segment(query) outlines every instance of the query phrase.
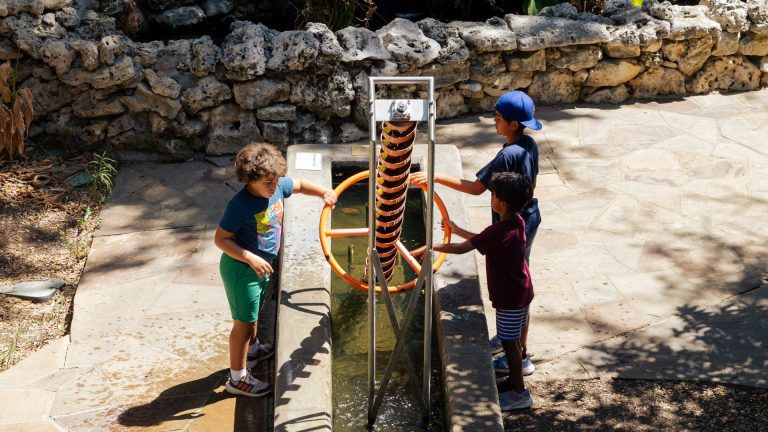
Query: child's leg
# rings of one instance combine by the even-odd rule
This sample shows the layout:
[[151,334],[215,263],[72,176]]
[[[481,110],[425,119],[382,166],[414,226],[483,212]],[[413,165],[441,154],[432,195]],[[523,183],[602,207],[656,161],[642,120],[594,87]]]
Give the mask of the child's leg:
[[256,326],[255,322],[250,323],[234,320],[233,323],[233,327],[229,337],[230,359],[230,368],[235,371],[240,371],[246,369],[246,355],[249,344],[255,332]]
[[502,345],[508,360],[510,373],[509,379],[512,390],[518,393],[522,393],[525,389],[522,371],[522,361],[520,340],[508,341],[502,340]]

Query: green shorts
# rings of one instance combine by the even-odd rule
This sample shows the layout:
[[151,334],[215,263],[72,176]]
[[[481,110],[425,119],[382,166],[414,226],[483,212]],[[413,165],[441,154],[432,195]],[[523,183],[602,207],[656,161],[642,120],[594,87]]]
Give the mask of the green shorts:
[[220,273],[225,289],[232,317],[235,320],[248,323],[257,322],[259,311],[265,300],[269,277],[259,277],[248,264],[238,261],[223,252],[220,262]]

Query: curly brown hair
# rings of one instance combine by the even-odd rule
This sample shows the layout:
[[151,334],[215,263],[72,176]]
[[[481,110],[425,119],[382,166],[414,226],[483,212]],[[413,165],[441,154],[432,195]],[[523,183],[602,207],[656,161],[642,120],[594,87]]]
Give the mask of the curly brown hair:
[[248,144],[239,151],[235,160],[235,172],[237,180],[243,183],[247,183],[258,180],[263,177],[284,176],[287,170],[287,164],[282,154],[278,148],[270,144],[253,142]]

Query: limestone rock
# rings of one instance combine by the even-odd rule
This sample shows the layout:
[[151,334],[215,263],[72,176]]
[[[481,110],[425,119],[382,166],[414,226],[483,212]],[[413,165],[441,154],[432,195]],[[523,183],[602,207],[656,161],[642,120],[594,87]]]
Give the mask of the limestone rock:
[[44,11],[44,5],[42,0],[5,0],[0,3],[0,17],[10,16],[25,12],[34,15],[42,15]]
[[485,93],[491,96],[498,97],[510,91],[527,87],[531,84],[533,76],[533,72],[529,71],[517,71],[513,72],[500,73],[492,83],[484,85],[482,89]]
[[71,4],[73,0],[42,0],[43,5],[45,10],[50,11],[56,11],[61,9]]
[[269,53],[268,46],[269,29],[261,24],[255,24],[247,22],[234,22],[232,30],[227,37],[222,47],[222,62],[227,70],[226,74],[227,78],[241,81],[245,81],[264,74]]
[[154,41],[146,43],[136,43],[136,58],[144,68],[149,68],[154,66],[162,55],[166,45],[161,41]]
[[210,114],[210,125],[208,139],[205,149],[207,155],[215,155],[234,154],[251,141],[262,141],[262,136],[257,124],[253,111],[241,109],[237,104],[229,104],[224,104],[212,110]]
[[608,44],[616,46],[640,46],[658,43],[663,39],[668,37],[670,32],[670,23],[666,21],[653,18],[640,8],[630,5],[623,7],[614,10],[604,8],[604,12],[617,26],[609,26],[610,41],[609,39]]
[[172,119],[178,115],[182,107],[181,102],[155,94],[143,84],[139,84],[133,96],[121,96],[120,101],[128,108],[131,113],[144,112],[155,112],[167,118]]
[[176,100],[179,96],[181,91],[181,85],[172,78],[158,75],[153,69],[145,69],[144,71],[145,77],[153,93]]
[[288,123],[284,122],[260,122],[263,139],[271,143],[278,144],[286,144],[288,141],[290,132]]
[[768,58],[763,57],[760,61],[759,67],[760,71],[764,73],[768,73]]
[[545,7],[538,12],[538,16],[542,16],[554,18],[564,18],[574,20],[578,19],[578,10],[574,6],[569,3],[562,3],[552,6]]
[[71,29],[75,29],[81,24],[81,20],[75,8],[66,6],[56,12],[55,15],[56,21],[66,28]]
[[141,79],[143,72],[135,66],[131,57],[122,56],[111,66],[103,67],[94,72],[91,84],[95,89],[102,89],[122,86]]
[[426,66],[421,69],[421,76],[432,76],[435,80],[435,88],[441,88],[468,80],[470,76],[470,66],[466,63],[451,63],[447,64],[433,63]]
[[[640,56],[641,52],[641,46],[635,45],[613,45],[609,43],[603,46],[603,50],[608,57],[621,59],[628,58],[632,58]],[[658,47],[661,47],[661,41],[658,41]]]
[[199,6],[196,5],[192,6],[184,6],[163,11],[163,12],[155,16],[154,19],[157,23],[173,28],[188,27],[199,23],[205,20],[206,16],[203,10]]
[[87,70],[92,71],[96,69],[99,65],[98,54],[98,47],[94,42],[85,40],[76,40],[70,42],[70,47],[79,53],[83,63],[83,65]]
[[716,0],[710,7],[708,14],[712,20],[719,23],[723,31],[727,32],[736,33],[749,30],[751,23],[748,17],[748,5],[740,0]]
[[179,76],[181,71],[185,71],[189,70],[192,63],[192,40],[169,40],[159,53],[157,60],[152,68],[159,72],[164,72],[166,76],[171,76],[175,78]]
[[208,122],[195,118],[189,118],[182,123],[174,122],[170,124],[174,134],[179,137],[188,138],[201,135],[208,129]]
[[662,50],[666,58],[677,63],[678,69],[686,75],[691,75],[700,69],[711,55],[711,50],[715,40],[711,37],[705,37],[668,44],[664,46]]
[[316,120],[312,114],[308,113],[297,112],[296,120],[291,123],[290,131],[295,134],[299,134],[309,128],[314,124]]
[[599,104],[605,103],[618,105],[620,104],[629,98],[629,91],[626,85],[621,85],[614,87],[600,89],[584,96],[584,102]]
[[207,17],[211,17],[215,16],[224,15],[232,11],[234,7],[232,1],[228,0],[204,0],[201,6],[204,12]]
[[213,42],[210,36],[204,36],[196,40],[192,41],[191,47],[192,51],[192,56],[189,68],[192,73],[198,77],[206,76],[214,73],[216,69],[216,65],[219,59],[220,53],[220,49]]
[[455,117],[469,111],[464,103],[464,99],[460,92],[454,89],[437,92],[436,99],[436,103],[437,109],[436,114],[438,119],[443,119]]
[[595,67],[590,70],[589,75],[584,84],[592,87],[611,87],[628,82],[637,76],[643,70],[643,66],[634,60],[617,60],[609,59],[598,63]]
[[336,36],[342,49],[341,61],[347,63],[368,60],[388,60],[392,55],[385,49],[381,40],[377,34],[370,30],[358,27],[347,27],[336,32]]
[[735,33],[721,32],[713,50],[711,54],[714,56],[725,56],[732,55],[738,53],[739,49],[739,33]]
[[611,39],[607,26],[603,23],[575,21],[562,18],[553,18],[538,16],[524,16],[509,14],[504,17],[510,28],[517,38],[517,49],[521,51],[533,51],[548,48],[572,45],[595,44],[607,42]]
[[546,71],[546,50],[539,50],[531,53],[521,52],[510,55],[504,55],[503,57],[507,70],[514,71]]
[[201,79],[195,87],[184,90],[181,96],[181,101],[187,112],[194,114],[202,109],[216,106],[225,100],[232,98],[232,91],[228,85],[219,81],[213,76],[209,76]]
[[108,100],[99,100],[95,92],[85,92],[76,98],[72,105],[72,111],[75,116],[79,118],[92,118],[109,116],[121,114],[125,112],[126,108],[116,97]]
[[458,29],[447,25],[432,18],[426,18],[416,23],[425,36],[435,41],[441,46],[436,61],[441,64],[466,63],[470,56],[470,51],[463,39],[460,38]]
[[661,67],[651,67],[637,76],[629,82],[633,97],[638,98],[652,98],[657,96],[670,95],[681,95],[685,94],[685,76],[677,70]]
[[75,51],[72,50],[66,40],[47,39],[42,46],[41,53],[41,57],[43,61],[55,69],[57,75],[61,75],[67,72],[76,57]]
[[424,35],[418,25],[410,21],[400,18],[396,18],[388,24],[380,29],[376,32],[379,36],[384,46],[390,53],[393,59],[399,63],[410,66],[421,67],[437,59],[441,48],[440,44]]
[[340,117],[347,117],[351,112],[350,102],[354,99],[355,95],[352,85],[352,81],[348,72],[343,71],[329,77],[312,76],[295,83],[291,89],[290,98],[291,103],[307,109],[322,117],[328,118],[332,115]]
[[455,22],[449,23],[449,26],[456,28],[461,38],[471,50],[477,53],[495,52],[502,51],[511,51],[517,49],[517,42],[516,35],[500,18],[492,18],[484,23],[474,22]]
[[288,104],[277,104],[271,106],[258,109],[256,115],[258,120],[269,121],[296,121],[296,106]]
[[357,141],[362,140],[368,137],[368,132],[358,127],[355,123],[345,122],[340,125],[339,139],[342,143],[353,142]]
[[475,57],[470,69],[470,79],[477,81],[483,84],[492,84],[498,74],[505,72],[506,68],[502,60],[501,54],[497,54],[482,54]]
[[555,68],[566,69],[573,71],[594,67],[602,58],[602,50],[596,46],[587,46],[582,48],[578,46],[565,47],[547,49],[547,63]]
[[19,52],[15,44],[8,39],[0,38],[0,61],[10,60],[14,60],[23,57],[23,54]]
[[660,3],[655,0],[651,0],[643,3],[643,10],[652,16],[664,20],[669,21],[670,25],[669,39],[680,40],[699,38],[710,36],[716,36],[721,30],[720,24],[708,18],[706,15],[709,9],[705,6],[683,6],[673,5],[668,2]]
[[121,35],[111,35],[101,38],[98,49],[99,55],[99,60],[106,65],[112,65],[117,57],[125,54],[130,56],[134,53],[135,49],[131,40]]
[[735,91],[754,90],[760,87],[761,71],[750,61],[746,57],[739,55],[727,57],[716,57],[707,62],[704,66],[687,85],[687,90],[692,93],[705,93],[717,90]]
[[576,102],[579,98],[581,89],[581,85],[575,82],[572,71],[560,69],[535,74],[531,83],[527,90],[528,95],[537,103],[545,105],[547,104],[570,103]]
[[473,81],[465,81],[459,84],[458,88],[461,94],[466,98],[478,99],[484,97],[483,86],[481,83]]
[[130,114],[125,114],[111,121],[108,126],[107,133],[107,137],[110,138],[118,135],[124,132],[131,130],[136,129],[138,125],[136,121],[134,116]]
[[272,55],[267,64],[267,69],[281,72],[296,71],[300,71],[314,64],[319,51],[319,43],[312,34],[306,31],[283,31],[272,42]]
[[397,63],[387,60],[382,60],[378,61],[375,61],[370,70],[372,76],[396,76],[400,74],[400,71]]
[[764,36],[754,34],[750,34],[741,39],[739,43],[740,45],[739,53],[744,55],[753,56],[764,56],[768,55],[768,35]]
[[[36,59],[40,59],[40,53],[43,43],[44,33],[43,25],[39,17],[34,17],[24,14],[16,16],[11,16],[3,20],[2,24],[7,27],[12,36],[11,38],[17,47],[23,52],[28,54]],[[60,37],[55,38],[60,39]]]
[[342,56],[342,48],[333,32],[324,24],[320,23],[308,23],[304,29],[313,36],[319,43],[318,53],[316,61],[321,68],[335,68],[339,60]]
[[238,105],[246,109],[253,109],[267,106],[273,103],[288,100],[290,92],[290,86],[288,82],[282,80],[267,78],[262,78],[241,83],[234,83],[233,88],[234,98]]
[[751,22],[750,31],[756,34],[764,35],[768,35],[768,3],[761,0],[747,0],[748,8],[748,15]]
[[90,86],[91,80],[92,82],[93,73],[84,69],[74,68],[63,74],[58,77],[59,81],[72,87],[78,89],[83,90],[87,90]]
[[21,88],[29,88],[33,95],[33,105],[35,116],[42,116],[56,111],[72,102],[73,96],[67,87],[61,85],[57,82],[53,81],[49,82],[42,82],[37,79],[32,78],[25,81],[21,84]]
[[658,52],[661,48],[663,43],[662,40],[657,40],[657,41],[649,43],[650,44],[645,44],[641,47],[641,51],[644,52],[654,53]]

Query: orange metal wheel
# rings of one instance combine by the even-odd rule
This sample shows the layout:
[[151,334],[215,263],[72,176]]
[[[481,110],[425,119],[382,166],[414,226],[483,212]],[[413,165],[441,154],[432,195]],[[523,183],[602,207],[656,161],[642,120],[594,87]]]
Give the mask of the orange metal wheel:
[[[330,229],[326,228],[328,218],[331,212],[331,206],[327,205],[322,209],[319,225],[319,236],[322,250],[325,257],[334,272],[350,285],[363,291],[368,291],[368,285],[352,276],[340,266],[331,251],[330,239],[336,237],[357,237],[368,236],[369,228],[354,228]],[[397,251],[408,265],[418,274],[421,269],[420,263],[414,258],[403,244],[399,240],[395,243]],[[369,178],[369,171],[367,170],[351,176],[334,189],[337,196],[341,195],[348,187],[362,180]],[[416,282],[416,278],[403,283],[388,286],[388,292],[393,293],[414,289]],[[449,220],[448,212],[439,196],[435,192],[434,201],[444,221]],[[446,257],[446,253],[440,253],[434,263],[433,270],[437,271]],[[450,228],[446,225],[442,242],[448,244],[451,238]],[[381,286],[377,285],[375,289],[377,294],[381,294]],[[426,192],[428,187],[422,184],[418,186]]]

